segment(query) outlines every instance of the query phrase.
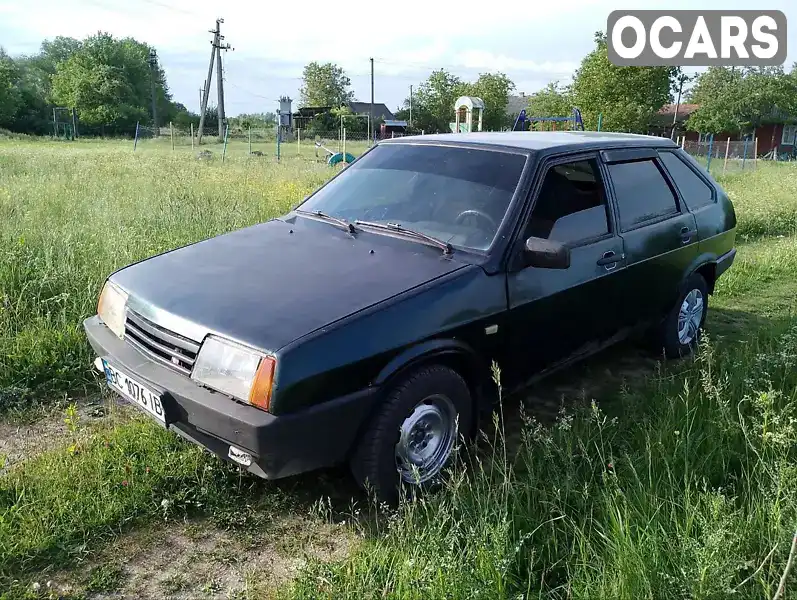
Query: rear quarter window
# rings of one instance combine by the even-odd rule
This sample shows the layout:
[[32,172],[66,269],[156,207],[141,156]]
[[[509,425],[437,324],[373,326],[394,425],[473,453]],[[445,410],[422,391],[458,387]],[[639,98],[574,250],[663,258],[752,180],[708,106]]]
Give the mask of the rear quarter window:
[[632,162],[618,163],[609,165],[609,171],[616,198],[621,229],[625,231],[668,215],[678,213],[677,200],[671,188],[657,164],[653,160],[647,159]]
[[660,157],[665,167],[673,179],[684,201],[691,211],[715,203],[715,198],[714,190],[698,175],[674,152],[660,152]]

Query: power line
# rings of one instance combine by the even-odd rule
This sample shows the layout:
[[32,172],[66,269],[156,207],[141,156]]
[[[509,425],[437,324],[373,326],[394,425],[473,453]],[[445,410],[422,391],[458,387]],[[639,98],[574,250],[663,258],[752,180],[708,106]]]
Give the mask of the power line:
[[229,83],[233,87],[249,95],[267,100],[274,100],[273,98],[256,93],[251,91],[236,84],[225,76],[225,82]]

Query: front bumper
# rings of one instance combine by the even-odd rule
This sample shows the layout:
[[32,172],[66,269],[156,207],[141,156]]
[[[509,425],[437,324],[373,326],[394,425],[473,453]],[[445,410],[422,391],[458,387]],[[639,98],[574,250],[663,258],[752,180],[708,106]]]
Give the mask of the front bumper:
[[273,415],[260,409],[237,402],[224,395],[202,387],[186,377],[149,359],[118,337],[95,316],[84,320],[84,326],[89,342],[98,356],[117,366],[163,396],[162,403],[167,415],[167,427],[189,440],[228,460],[230,445],[252,454],[253,461],[246,469],[262,477],[276,479],[344,462],[375,402],[375,388],[324,402],[299,412],[286,415]]

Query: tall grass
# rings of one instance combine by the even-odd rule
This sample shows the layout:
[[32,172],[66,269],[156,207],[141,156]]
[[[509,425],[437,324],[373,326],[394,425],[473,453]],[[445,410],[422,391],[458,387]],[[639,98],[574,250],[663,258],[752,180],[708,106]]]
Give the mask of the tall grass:
[[224,161],[198,161],[189,154],[176,155],[166,152],[135,152],[120,143],[8,143],[0,144],[0,389],[32,390],[41,395],[58,391],[74,391],[91,382],[89,350],[81,327],[81,320],[95,312],[98,293],[105,278],[117,268],[163,251],[272,218],[284,212],[330,176],[332,168],[296,158],[276,165],[270,159],[235,156]]
[[318,563],[304,572],[290,593],[297,598],[591,598],[757,598],[773,596],[789,552],[789,543],[797,523],[797,325],[779,336],[757,335],[746,345],[722,352],[705,343],[696,362],[681,378],[658,373],[648,385],[605,399],[606,411],[598,403],[561,415],[553,427],[544,427],[529,417],[515,459],[505,462],[501,435],[485,458],[473,461],[436,497],[405,503],[375,537],[343,562],[331,565]]

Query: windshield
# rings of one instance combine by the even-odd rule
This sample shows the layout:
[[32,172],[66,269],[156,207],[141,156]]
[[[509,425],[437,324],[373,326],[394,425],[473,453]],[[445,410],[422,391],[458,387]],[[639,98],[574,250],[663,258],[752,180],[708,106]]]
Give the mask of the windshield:
[[352,222],[357,220],[394,224],[423,233],[453,245],[478,250],[485,250],[492,244],[519,182],[526,159],[522,154],[468,148],[426,145],[386,144],[378,146],[355,162],[342,173],[301,205],[303,211],[318,211]]

